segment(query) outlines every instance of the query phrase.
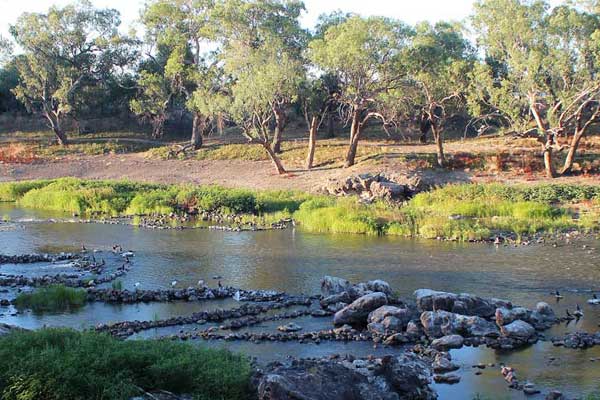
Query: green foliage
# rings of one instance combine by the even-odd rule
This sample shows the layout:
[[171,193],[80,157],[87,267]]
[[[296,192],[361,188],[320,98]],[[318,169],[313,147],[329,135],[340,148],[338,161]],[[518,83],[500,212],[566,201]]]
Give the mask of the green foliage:
[[121,281],[122,280],[112,281],[111,286],[112,290],[121,291],[123,288],[123,282]]
[[0,201],[5,202],[14,202],[21,198],[28,192],[34,189],[38,189],[47,186],[54,181],[48,180],[37,180],[35,181],[9,182],[0,183]]
[[87,300],[87,294],[85,290],[72,288],[61,285],[55,285],[38,289],[30,293],[20,293],[15,300],[16,307],[20,309],[31,309],[35,312],[54,312],[72,310],[83,306]]
[[244,358],[226,351],[201,348],[182,343],[162,341],[120,341],[106,335],[89,332],[79,332],[63,329],[43,329],[35,332],[14,333],[0,338],[0,394],[5,400],[30,399],[66,400],[87,399],[126,400],[143,394],[140,389],[148,392],[165,390],[178,394],[188,394],[199,400],[245,400],[251,398],[250,374],[252,370],[248,361]]

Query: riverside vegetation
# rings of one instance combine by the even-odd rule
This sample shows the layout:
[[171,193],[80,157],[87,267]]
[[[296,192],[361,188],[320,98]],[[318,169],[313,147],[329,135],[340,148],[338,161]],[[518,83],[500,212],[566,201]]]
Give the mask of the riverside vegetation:
[[97,181],[62,178],[61,179],[0,183],[0,201],[14,202],[23,207],[68,212],[85,215],[124,216],[158,214],[162,215],[181,212],[193,214],[202,211],[239,215],[242,223],[268,225],[275,221],[293,218],[298,225],[309,232],[330,233],[353,233],[373,235],[397,235],[409,237],[440,238],[465,241],[486,240],[498,235],[532,235],[538,233],[555,233],[570,230],[597,231],[600,218],[600,187],[568,184],[512,185],[488,184],[464,184],[450,185],[420,193],[404,203],[397,203],[380,200],[369,204],[362,203],[354,197],[336,197],[291,191],[254,191],[243,189],[230,189],[217,186],[165,185],[137,183],[122,181]]
[[73,399],[127,399],[160,389],[180,393],[187,393],[199,400],[235,400],[250,399],[252,391],[250,383],[251,365],[245,357],[222,350],[205,349],[179,342],[155,341],[120,341],[107,335],[90,332],[80,332],[64,329],[44,329],[30,332],[15,332],[0,338],[0,397],[7,400],[28,399],[66,400]]

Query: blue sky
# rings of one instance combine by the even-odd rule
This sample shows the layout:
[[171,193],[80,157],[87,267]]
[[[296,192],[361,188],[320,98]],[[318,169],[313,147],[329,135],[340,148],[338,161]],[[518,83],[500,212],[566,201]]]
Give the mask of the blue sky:
[[[312,27],[320,14],[340,9],[364,15],[383,15],[396,18],[411,24],[425,20],[433,22],[440,20],[462,20],[470,14],[474,0],[338,0],[305,0],[307,11],[302,17],[302,24],[306,27]],[[0,0],[0,34],[7,36],[9,24],[13,23],[22,12],[42,12],[52,5],[66,5],[72,0]],[[98,7],[106,7],[115,8],[121,11],[124,27],[134,23],[138,17],[145,0],[91,0]],[[559,0],[554,0],[550,2],[558,4]]]

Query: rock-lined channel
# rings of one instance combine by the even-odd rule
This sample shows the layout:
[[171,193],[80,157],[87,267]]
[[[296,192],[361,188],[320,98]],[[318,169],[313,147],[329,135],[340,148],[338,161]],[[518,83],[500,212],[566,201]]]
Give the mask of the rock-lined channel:
[[[337,235],[308,235],[296,230],[253,232],[228,232],[201,230],[146,230],[124,225],[25,222],[32,217],[46,218],[26,210],[7,209],[15,228],[0,230],[0,253],[10,255],[79,252],[83,244],[99,264],[103,258],[102,272],[72,265],[75,259],[21,263],[17,259],[0,265],[0,279],[13,279],[19,275],[26,282],[8,282],[0,297],[11,299],[22,284],[47,284],[49,277],[71,276],[73,286],[86,287],[90,303],[73,314],[37,315],[26,311],[16,315],[13,306],[0,306],[0,322],[31,328],[46,325],[104,329],[126,340],[163,337],[211,346],[222,346],[256,356],[264,374],[297,374],[304,362],[316,368],[334,363],[334,368],[355,368],[348,376],[358,373],[366,379],[390,385],[389,365],[395,365],[397,357],[416,357],[429,371],[430,388],[445,400],[493,394],[511,398],[523,398],[527,392],[541,391],[537,398],[559,389],[570,399],[595,390],[600,372],[600,347],[596,346],[600,307],[587,304],[600,278],[600,258],[594,241],[521,248],[406,241],[400,239]],[[326,274],[348,278],[349,283],[341,282],[342,292],[321,293],[320,280]],[[136,253],[122,275],[110,277],[124,267],[121,255],[110,251],[115,242]],[[574,312],[579,303],[585,316],[578,320],[567,320],[566,309]],[[508,380],[502,373],[501,364],[514,369]],[[564,296],[558,303],[551,293],[558,288]],[[120,290],[111,290],[115,280],[123,284]],[[293,362],[286,355],[311,360]],[[267,367],[272,360],[284,364]],[[425,288],[441,290],[416,292]]]

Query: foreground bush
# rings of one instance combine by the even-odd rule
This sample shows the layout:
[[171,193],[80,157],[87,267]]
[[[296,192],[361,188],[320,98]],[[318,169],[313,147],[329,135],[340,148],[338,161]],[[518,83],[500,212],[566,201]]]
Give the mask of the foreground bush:
[[53,312],[71,310],[82,306],[86,303],[87,295],[86,290],[72,288],[61,285],[54,285],[38,289],[30,293],[20,293],[15,300],[15,304],[18,308],[23,309],[27,308],[31,309],[35,312],[44,312],[48,311]]
[[30,399],[59,400],[91,399],[124,400],[141,395],[143,391],[149,392],[164,390],[178,394],[189,394],[199,400],[239,400],[251,398],[250,374],[251,366],[244,357],[221,350],[204,349],[180,342],[152,341],[119,341],[103,334],[88,332],[83,333],[64,329],[45,329],[33,332],[13,333],[0,339],[0,397],[4,400]]

